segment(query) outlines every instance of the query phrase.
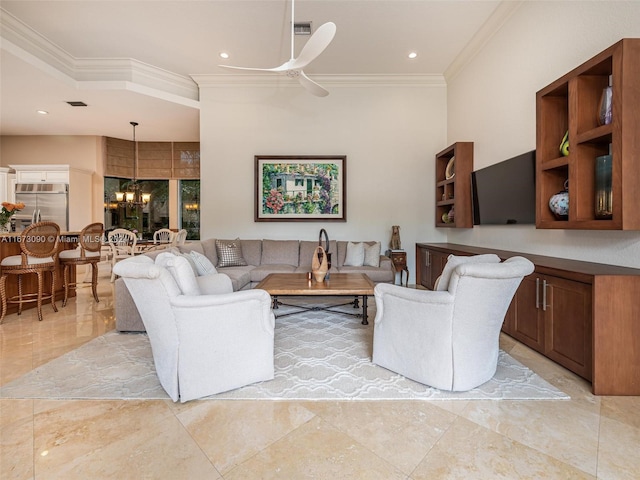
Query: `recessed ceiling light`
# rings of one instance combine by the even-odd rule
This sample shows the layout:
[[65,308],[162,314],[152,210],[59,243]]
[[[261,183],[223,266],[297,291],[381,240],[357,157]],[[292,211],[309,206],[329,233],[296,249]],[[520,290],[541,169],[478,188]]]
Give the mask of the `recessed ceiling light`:
[[37,113],[41,115],[48,115],[49,113],[48,111],[42,110],[37,110]]
[[229,58],[229,54],[226,52],[221,52],[220,51],[219,56],[224,59],[228,59]]
[[415,52],[411,52],[408,54],[408,58],[413,59],[414,59],[419,55]]

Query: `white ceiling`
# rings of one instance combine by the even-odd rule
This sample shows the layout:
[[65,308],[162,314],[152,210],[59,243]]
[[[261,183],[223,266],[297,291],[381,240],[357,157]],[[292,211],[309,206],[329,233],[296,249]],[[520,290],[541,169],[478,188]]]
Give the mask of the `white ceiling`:
[[[190,141],[199,140],[199,118],[197,86],[189,75],[230,75],[229,71],[217,66],[221,63],[268,68],[277,66],[290,58],[290,0],[140,0],[21,1],[1,0],[0,111],[0,135],[102,135],[123,138],[131,138],[130,121],[138,121],[137,138],[142,141],[159,140]],[[505,15],[519,3],[482,0],[296,0],[295,21],[311,21],[315,27],[332,20],[337,26],[337,33],[332,43],[305,71],[310,77],[338,75],[442,75],[498,27]],[[84,100],[88,107],[71,107],[65,101]],[[295,45],[298,52],[308,37],[296,36]],[[218,55],[222,51],[230,52],[231,58],[223,61]],[[419,53],[414,61],[406,58],[410,50]],[[38,109],[47,110],[49,115],[36,115]]]

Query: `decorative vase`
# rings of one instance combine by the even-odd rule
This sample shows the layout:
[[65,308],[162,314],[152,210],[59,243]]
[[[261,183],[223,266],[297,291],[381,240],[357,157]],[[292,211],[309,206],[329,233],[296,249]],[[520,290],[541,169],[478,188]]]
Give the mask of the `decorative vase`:
[[609,125],[612,121],[612,86],[604,87],[601,97],[600,102],[600,106],[598,118],[599,125]]
[[564,184],[564,190],[557,193],[552,196],[549,200],[549,207],[552,212],[557,220],[568,220],[569,208],[569,201],[568,180],[566,180]]
[[318,282],[323,282],[328,271],[328,264],[326,252],[322,246],[318,246],[314,251],[312,258],[312,272],[314,279]]
[[595,169],[595,217],[598,219],[612,219],[612,155],[596,156]]
[[4,223],[0,223],[0,233],[7,233],[11,232],[11,223],[12,222],[8,221]]

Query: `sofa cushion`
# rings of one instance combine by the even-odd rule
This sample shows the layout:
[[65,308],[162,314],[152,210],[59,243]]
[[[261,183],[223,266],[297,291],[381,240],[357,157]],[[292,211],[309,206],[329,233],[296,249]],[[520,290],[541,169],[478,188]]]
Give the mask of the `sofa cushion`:
[[242,240],[240,241],[242,248],[243,256],[248,265],[252,265],[257,266],[261,264],[262,248],[262,240]]
[[192,251],[197,251],[202,254],[204,255],[204,251],[201,242],[192,242],[186,243],[182,245],[177,246],[178,249],[180,253],[189,253]]
[[209,259],[214,266],[218,264],[218,259],[216,247],[215,243],[215,239],[200,240],[204,255]]
[[283,264],[290,265],[295,267],[298,266],[299,250],[299,240],[265,240],[262,241],[262,250],[261,265],[279,265]]
[[364,250],[364,244],[361,242],[353,243],[355,242],[348,242],[347,245],[345,258],[343,264],[345,266],[363,266],[364,264],[365,253]]
[[243,256],[241,244],[239,239],[234,240],[216,240],[216,248],[219,261],[218,262],[218,267],[244,266],[248,265]]
[[204,255],[194,250],[195,251],[190,252],[189,256],[195,267],[196,267],[197,275],[202,276],[216,274],[217,270],[210,260]]
[[183,295],[200,295],[201,292],[192,268],[186,258],[181,255],[175,255],[171,253],[164,253],[157,256],[155,260],[156,265],[166,268],[174,279],[180,290]]
[[230,277],[225,274],[212,274],[208,275],[200,276],[196,279],[202,295],[213,294],[224,294],[233,292],[233,286]]
[[378,268],[380,263],[380,258],[381,246],[380,242],[374,242],[370,244],[364,242],[364,259],[363,266],[369,266]]
[[250,276],[251,282],[259,282],[265,279],[268,274],[273,273],[294,273],[297,267],[291,265],[281,264],[273,264],[267,265],[259,266],[250,271]]
[[250,276],[250,272],[256,267],[250,266],[238,266],[236,267],[230,267],[218,268],[218,272],[228,275],[231,280],[233,287],[233,291],[238,291],[244,289],[248,284],[249,286],[251,281]]

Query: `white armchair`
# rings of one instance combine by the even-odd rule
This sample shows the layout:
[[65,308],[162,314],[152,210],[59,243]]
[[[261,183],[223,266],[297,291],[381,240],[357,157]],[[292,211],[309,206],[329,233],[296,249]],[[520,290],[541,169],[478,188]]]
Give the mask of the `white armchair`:
[[274,316],[271,310],[271,297],[263,290],[252,290],[233,293],[229,278],[223,274],[212,274],[209,285],[216,284],[219,290],[231,293],[202,294],[186,258],[162,252],[155,261],[144,255],[120,261],[114,267],[116,274],[123,278],[144,323],[150,341],[155,365],[160,382],[173,401],[186,401],[234,389],[251,383],[274,379]]
[[496,372],[499,348],[499,337],[504,318],[511,301],[523,277],[533,272],[534,266],[530,261],[522,257],[513,257],[501,263],[481,263],[470,261],[458,264],[453,270],[446,286],[441,285],[442,291],[414,290],[382,283],[375,286],[375,298],[377,309],[374,327],[373,362],[381,366],[418,382],[443,390],[452,391],[464,391],[472,389],[491,379]]

